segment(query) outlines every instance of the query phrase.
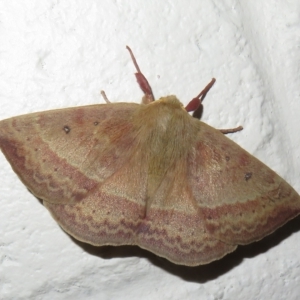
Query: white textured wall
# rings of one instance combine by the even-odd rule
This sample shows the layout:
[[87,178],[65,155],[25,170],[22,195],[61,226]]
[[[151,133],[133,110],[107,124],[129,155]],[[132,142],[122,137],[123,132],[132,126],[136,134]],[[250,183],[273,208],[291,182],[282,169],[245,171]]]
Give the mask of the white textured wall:
[[[245,130],[230,137],[275,170],[300,192],[300,136],[299,132],[300,104],[300,41],[300,0],[241,1],[227,0],[223,1],[205,0],[150,1],[44,0],[0,0],[0,119],[36,111],[104,102],[98,93],[103,88],[111,101],[140,101],[142,94],[133,76],[134,68],[125,49],[126,44],[131,46],[157,97],[174,93],[185,103],[198,93],[213,76],[218,79],[205,101],[204,121],[217,128],[227,128],[242,124]],[[219,261],[202,267],[191,268],[176,266],[136,247],[105,247],[97,249],[77,243],[61,230],[46,210],[23,186],[2,155],[0,157],[0,299],[290,299],[300,299],[300,223],[298,218],[271,236],[258,243],[243,247]]]

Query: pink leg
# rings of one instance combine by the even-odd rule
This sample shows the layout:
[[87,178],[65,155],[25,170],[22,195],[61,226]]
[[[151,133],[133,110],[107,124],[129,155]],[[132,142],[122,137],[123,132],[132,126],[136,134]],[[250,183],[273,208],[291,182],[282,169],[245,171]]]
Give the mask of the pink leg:
[[233,133],[243,130],[243,126],[237,126],[239,127],[228,129],[219,129],[220,132],[224,134]]

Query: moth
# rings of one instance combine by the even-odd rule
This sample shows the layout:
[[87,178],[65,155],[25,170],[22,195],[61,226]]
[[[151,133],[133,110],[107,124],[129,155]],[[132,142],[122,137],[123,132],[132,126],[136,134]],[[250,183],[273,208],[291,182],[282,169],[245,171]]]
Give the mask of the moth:
[[207,92],[214,83],[214,78],[207,87],[185,107],[175,96],[166,96],[155,101],[150,85],[140,70],[131,49],[127,46],[136,69],[136,78],[144,94],[142,104],[130,103],[110,103],[103,92],[107,104],[100,104],[34,113],[7,119],[0,122],[0,148],[16,173],[29,190],[40,199],[61,227],[74,238],[93,245],[137,245],[175,263],[190,266],[205,264],[221,258],[238,247],[261,239],[275,230],[300,213],[300,198],[296,191],[283,179],[268,167],[225,136],[224,133],[237,131],[242,128],[222,131],[213,128],[188,113],[193,110],[197,115]]

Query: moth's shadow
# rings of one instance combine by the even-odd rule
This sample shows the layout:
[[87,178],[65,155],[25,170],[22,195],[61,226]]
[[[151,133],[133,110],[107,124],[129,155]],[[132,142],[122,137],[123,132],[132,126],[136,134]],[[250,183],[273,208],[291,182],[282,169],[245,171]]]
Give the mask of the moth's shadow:
[[92,255],[100,257],[104,259],[132,257],[138,257],[145,258],[155,265],[176,276],[178,276],[187,281],[202,283],[215,279],[229,271],[240,264],[245,258],[250,258],[266,252],[271,248],[277,245],[293,233],[300,230],[300,216],[299,216],[282,227],[272,234],[259,241],[246,246],[239,246],[236,251],[226,256],[220,260],[211,263],[207,265],[192,267],[183,266],[174,264],[163,258],[161,258],[148,251],[142,249],[136,246],[120,246],[116,247],[112,246],[106,246],[98,247],[80,242],[72,238],[75,243]]

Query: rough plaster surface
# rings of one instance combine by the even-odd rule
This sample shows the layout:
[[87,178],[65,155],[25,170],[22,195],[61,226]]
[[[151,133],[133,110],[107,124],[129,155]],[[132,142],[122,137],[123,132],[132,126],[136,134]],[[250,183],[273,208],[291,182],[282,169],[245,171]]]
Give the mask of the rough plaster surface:
[[[134,68],[125,49],[126,44],[131,46],[157,97],[174,93],[185,103],[198,93],[213,76],[217,78],[217,82],[205,101],[203,120],[213,126],[223,129],[243,124],[245,130],[230,137],[279,173],[300,192],[299,122],[300,112],[300,49],[300,4],[298,0],[242,1],[227,0],[223,1],[206,0],[200,1],[140,1],[26,0],[1,0],[0,8],[0,119],[31,112],[103,102],[98,92],[103,88],[112,101],[140,101],[142,95],[133,76]],[[0,157],[0,299],[300,299],[300,223],[298,218],[261,242],[243,247],[219,261],[195,268],[177,266],[136,247],[90,247],[73,240],[54,222],[48,212],[23,186],[2,155]]]

